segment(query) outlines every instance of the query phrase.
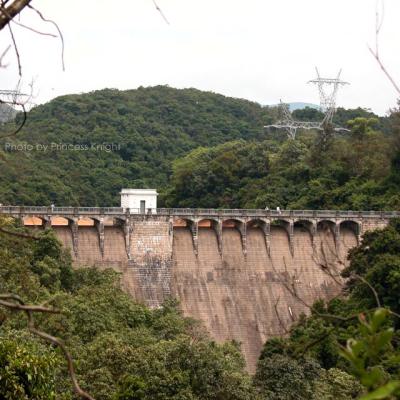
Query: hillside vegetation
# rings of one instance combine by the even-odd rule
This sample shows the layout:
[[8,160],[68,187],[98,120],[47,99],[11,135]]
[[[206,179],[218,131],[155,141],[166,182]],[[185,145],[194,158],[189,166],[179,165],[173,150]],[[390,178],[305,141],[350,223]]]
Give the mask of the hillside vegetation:
[[[82,387],[89,392],[98,400],[132,400],[200,399],[252,400],[254,392],[250,378],[244,369],[245,364],[237,344],[229,342],[219,345],[212,341],[197,322],[182,316],[176,304],[171,300],[159,309],[151,310],[143,305],[134,303],[120,288],[118,275],[111,270],[101,271],[92,268],[73,270],[70,259],[50,230],[37,235],[37,240],[0,233],[0,254],[2,261],[0,272],[0,293],[13,293],[18,295],[27,303],[42,304],[60,310],[61,314],[36,314],[35,318],[40,329],[63,340],[76,361],[77,375]],[[26,331],[26,318],[20,313],[10,313],[0,306],[0,398],[6,400],[34,400],[77,399],[73,396],[71,381],[66,369],[66,363],[60,350]],[[24,229],[2,219],[0,223],[2,228],[17,234],[23,233]]]
[[[247,101],[192,89],[179,90],[163,86],[125,91],[107,89],[85,94],[63,96],[35,108],[29,113],[27,125],[17,137],[3,139],[0,154],[0,201],[4,204],[95,206],[115,206],[119,204],[119,190],[124,187],[155,187],[161,192],[160,205],[179,207],[248,207],[380,209],[394,209],[399,207],[398,138],[399,133],[398,112],[393,112],[391,117],[379,118],[366,110],[337,110],[336,122],[351,128],[351,133],[338,134],[328,143],[322,144],[318,132],[299,132],[297,141],[287,141],[284,132],[266,131],[263,126],[278,119],[278,110]],[[314,109],[295,110],[294,118],[314,120],[321,118],[321,113]]]
[[171,206],[197,207],[264,208],[317,209],[375,210],[392,209],[400,209],[400,177],[398,165],[399,157],[394,148],[394,137],[389,137],[367,125],[368,120],[360,118],[352,121],[353,126],[352,131],[348,136],[334,138],[327,149],[322,149],[314,135],[303,136],[280,144],[270,140],[259,143],[240,141],[226,143],[215,147],[196,149],[183,158],[174,161],[169,193],[165,200]]
[[29,113],[28,122],[22,134],[12,143],[46,144],[71,144],[80,147],[105,144],[116,145],[117,149],[110,152],[92,149],[88,150],[62,150],[1,152],[1,187],[0,196],[4,203],[47,204],[51,203],[74,205],[118,205],[118,192],[123,187],[155,187],[161,189],[167,186],[173,160],[200,146],[211,146],[237,139],[262,140],[265,136],[262,126],[269,120],[269,111],[257,104],[191,89],[178,90],[167,87],[155,87],[126,91],[108,89],[80,95],[72,95],[60,97],[44,105],[36,107]]
[[[24,131],[16,137],[4,139],[0,154],[1,172],[0,201],[4,204],[117,205],[120,187],[159,187],[164,205],[191,207],[261,207],[377,209],[400,209],[400,111],[394,110],[388,118],[379,118],[364,110],[338,110],[337,123],[345,121],[351,132],[326,138],[316,132],[300,133],[295,141],[287,141],[284,134],[264,131],[262,127],[278,117],[275,109],[264,108],[257,104],[194,90],[176,90],[164,86],[130,91],[105,90],[83,95],[64,96],[31,111]],[[49,230],[33,234],[11,220],[0,219],[0,293],[15,293],[28,302],[57,308],[62,313],[36,315],[40,328],[64,340],[75,360],[79,383],[98,400],[225,400],[354,399],[368,393],[364,399],[395,399],[400,397],[399,342],[400,223],[394,219],[386,229],[365,234],[360,245],[350,253],[350,264],[343,274],[348,280],[346,294],[327,303],[320,301],[313,305],[311,315],[300,319],[291,329],[286,338],[271,338],[265,345],[254,376],[247,375],[239,343],[216,344],[196,321],[183,317],[177,305],[172,299],[156,310],[133,302],[120,288],[118,276],[112,270],[72,269],[71,260]],[[73,393],[61,352],[28,333],[25,320],[20,314],[1,307],[0,315],[0,399],[77,400]],[[44,146],[52,143],[78,146],[71,149],[24,148],[27,144]],[[81,150],[102,143],[120,145],[112,151]],[[296,118],[319,118],[317,110],[296,110]],[[21,150],[9,150],[10,145],[21,146]]]
[[[291,329],[287,338],[274,338],[267,341],[260,357],[254,383],[262,390],[268,400],[289,399],[305,399],[317,392],[320,399],[347,399],[376,400],[381,399],[394,400],[400,398],[400,306],[398,294],[400,279],[400,221],[392,220],[389,226],[384,229],[366,233],[361,245],[351,250],[349,258],[351,264],[341,273],[347,280],[346,296],[335,298],[328,302],[318,301],[312,306],[310,317],[303,316]],[[320,383],[321,373],[328,386],[324,388]],[[351,382],[349,375],[357,376],[357,382]],[[366,389],[370,394],[359,397]]]
[[[351,278],[355,272],[360,279],[348,280],[348,296],[335,299],[326,304],[321,301],[314,304],[310,318],[303,317],[292,327],[287,338],[272,338],[265,345],[254,377],[247,375],[239,343],[215,344],[197,321],[182,317],[178,304],[170,300],[157,310],[133,302],[119,287],[118,275],[112,270],[99,271],[91,268],[72,270],[70,256],[63,249],[50,230],[35,233],[35,239],[22,236],[33,234],[9,220],[1,219],[0,254],[2,261],[0,272],[0,293],[17,293],[26,303],[42,304],[60,310],[59,314],[35,314],[39,329],[63,339],[74,359],[79,383],[98,400],[309,400],[352,399],[363,393],[378,390],[378,395],[364,399],[396,399],[400,393],[399,334],[400,222],[393,220],[390,226],[382,230],[366,234],[361,246],[352,251],[349,266],[343,275]],[[22,315],[0,307],[0,398],[7,400],[69,400],[78,399],[72,392],[71,383],[61,351],[26,331],[27,322]]]

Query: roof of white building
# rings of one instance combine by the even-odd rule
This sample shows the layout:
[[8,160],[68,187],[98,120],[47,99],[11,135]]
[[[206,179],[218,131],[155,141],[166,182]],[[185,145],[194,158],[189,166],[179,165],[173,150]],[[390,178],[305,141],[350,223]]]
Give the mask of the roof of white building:
[[126,194],[143,195],[158,195],[157,190],[155,189],[121,189],[120,195],[121,194]]

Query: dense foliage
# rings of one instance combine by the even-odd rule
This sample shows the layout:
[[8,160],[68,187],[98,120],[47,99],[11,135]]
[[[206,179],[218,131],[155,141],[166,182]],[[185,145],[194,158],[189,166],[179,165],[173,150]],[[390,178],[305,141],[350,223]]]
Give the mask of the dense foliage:
[[[336,398],[345,399],[355,398],[367,390],[372,392],[367,399],[397,399],[400,394],[400,353],[399,308],[400,260],[400,222],[394,220],[387,228],[366,234],[361,245],[353,250],[350,255],[350,265],[342,274],[349,278],[347,285],[348,296],[325,303],[321,301],[314,304],[310,318],[303,317],[291,330],[288,339],[270,339],[265,345],[258,365],[256,380],[261,381],[265,398],[296,399],[310,398],[307,392],[313,391],[318,384],[318,367],[326,374],[340,376],[342,381],[349,383],[338,387]],[[276,372],[281,362],[290,367],[290,372]],[[310,367],[316,364],[317,370]],[[287,373],[294,378],[286,377]],[[296,393],[304,393],[298,397]],[[354,381],[354,375],[359,381]],[[288,380],[293,383],[287,385]]]
[[174,162],[170,190],[167,194],[166,201],[168,205],[197,207],[265,208],[318,209],[342,209],[367,210],[400,209],[400,170],[394,144],[396,140],[397,130],[393,127],[393,134],[388,135],[375,129],[378,119],[358,117],[347,122],[351,131],[348,135],[334,137],[328,147],[322,150],[316,134],[300,134],[297,139],[286,141],[280,144],[270,139],[257,143],[233,142],[210,148],[196,149],[183,158]]
[[[0,202],[13,204],[118,205],[118,191],[123,187],[153,186],[161,189],[163,205],[176,207],[283,208],[400,209],[400,110],[393,110],[388,118],[378,118],[367,110],[339,110],[335,121],[348,127],[350,132],[326,136],[321,132],[300,132],[296,140],[286,140],[281,133],[264,131],[262,126],[278,118],[277,111],[257,104],[191,89],[178,91],[165,86],[122,92],[110,89],[83,95],[64,96],[31,110],[24,134],[4,140],[0,155]],[[118,276],[113,272],[90,269],[72,270],[70,259],[50,231],[44,231],[34,240],[19,235],[25,229],[4,218],[0,225],[18,235],[0,233],[0,293],[18,293],[27,302],[58,307],[63,314],[36,316],[42,329],[64,340],[76,361],[79,382],[99,400],[226,400],[353,399],[368,392],[366,399],[399,398],[400,382],[400,302],[400,222],[395,220],[384,230],[367,233],[362,242],[350,255],[350,266],[342,273],[347,279],[347,297],[314,303],[310,318],[303,316],[286,338],[271,339],[265,344],[254,378],[247,375],[238,343],[215,344],[203,331],[199,323],[183,317],[174,301],[168,301],[159,309],[149,309],[132,301],[119,287]],[[70,380],[60,351],[27,333],[26,321],[21,314],[0,309],[0,399],[73,399]],[[294,118],[315,120],[322,117],[316,109],[296,110]],[[69,149],[51,148],[52,143],[77,146]],[[103,144],[116,145],[111,151],[90,146]],[[10,150],[9,145],[19,145],[21,150]]]
[[[107,89],[86,94],[62,96],[35,108],[29,113],[27,125],[17,137],[3,139],[0,151],[0,202],[4,204],[107,206],[119,204],[118,192],[124,187],[155,187],[161,191],[160,205],[172,206],[245,208],[249,207],[383,209],[397,209],[399,205],[400,176],[399,171],[400,153],[395,151],[398,142],[400,126],[398,112],[393,111],[391,117],[379,118],[369,111],[361,109],[349,110],[339,109],[335,117],[338,124],[349,127],[352,132],[337,134],[322,146],[319,132],[299,132],[297,141],[287,141],[285,132],[267,131],[263,126],[279,119],[278,110],[247,101],[192,89],[178,90],[163,86],[125,91]],[[307,108],[293,112],[296,119],[318,120],[323,117],[318,110]]]
[[[228,400],[355,399],[369,391],[368,399],[391,399],[400,390],[399,303],[398,294],[400,278],[400,221],[394,220],[386,229],[366,234],[361,245],[350,253],[350,266],[342,273],[349,278],[347,286],[348,296],[332,300],[327,304],[322,301],[316,302],[309,317],[304,316],[292,327],[289,337],[270,339],[265,345],[259,360],[256,373],[252,379],[245,371],[244,361],[237,344],[229,342],[219,345],[212,341],[197,322],[183,317],[175,301],[169,300],[159,309],[151,310],[134,302],[120,290],[117,276],[112,270],[100,271],[91,268],[72,270],[69,258],[51,232],[36,233],[38,240],[0,233],[0,256],[2,260],[0,271],[0,292],[20,294],[27,303],[44,303],[62,310],[62,314],[35,316],[41,329],[64,340],[75,360],[79,381],[96,399],[124,400],[149,399],[170,400]],[[0,399],[73,399],[70,380],[60,351],[28,333],[25,318],[20,314],[0,308]],[[2,228],[21,235],[25,229],[3,219]]]
[[[27,302],[38,304],[43,302],[62,310],[63,314],[51,315],[35,315],[41,329],[64,340],[76,361],[78,378],[83,388],[89,391],[97,400],[106,399],[130,400],[139,399],[149,400],[166,399],[192,400],[201,399],[251,400],[255,397],[250,378],[244,370],[244,361],[237,345],[229,342],[219,345],[209,339],[197,323],[182,316],[172,300],[159,309],[151,310],[132,301],[119,287],[118,277],[110,269],[103,272],[92,269],[72,270],[69,257],[63,251],[51,232],[40,233],[39,240],[31,240],[0,233],[0,254],[2,262],[0,270],[0,293],[17,293]],[[26,332],[26,320],[22,314],[9,312],[0,307],[0,398],[8,400],[69,399],[73,398],[69,377],[66,372],[65,361],[58,350]],[[22,228],[14,228],[8,223],[7,228],[15,232],[21,232]]]
[[213,207],[240,208],[247,196],[247,192],[253,188],[255,184],[269,173],[269,163],[267,153],[267,147],[266,143],[258,144],[242,140],[223,144],[216,147],[208,148],[201,147],[193,151],[187,156],[174,162],[174,172],[171,183],[173,188],[166,196],[166,204],[172,207],[177,204],[182,207],[200,207],[209,208]]
[[[270,112],[256,103],[192,89],[178,90],[163,86],[125,91],[107,89],[86,94],[62,96],[35,108],[29,113],[27,125],[17,138],[8,138],[3,141],[0,162],[2,173],[0,177],[0,198],[3,203],[34,204],[56,204],[89,206],[118,204],[118,193],[122,187],[155,187],[159,189],[167,186],[173,160],[200,146],[212,146],[236,139],[259,140],[265,137],[263,125],[271,121]],[[34,145],[32,150],[11,151],[7,144]],[[57,145],[73,145],[72,149],[60,149]],[[49,145],[48,149],[44,150],[36,145]],[[102,149],[103,144],[111,146]]]

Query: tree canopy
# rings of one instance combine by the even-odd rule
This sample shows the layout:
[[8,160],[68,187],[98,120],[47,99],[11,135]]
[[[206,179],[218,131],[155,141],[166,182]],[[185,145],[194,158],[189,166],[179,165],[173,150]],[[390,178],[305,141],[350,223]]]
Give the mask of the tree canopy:
[[[299,132],[296,141],[286,140],[285,132],[267,131],[262,127],[278,118],[276,108],[193,89],[179,90],[163,86],[124,91],[106,89],[85,94],[63,96],[36,107],[29,113],[26,127],[15,137],[2,140],[0,163],[3,172],[0,177],[0,201],[4,204],[94,206],[114,206],[119,204],[118,193],[122,187],[156,187],[161,193],[160,206],[221,207],[235,208],[258,207],[385,209],[395,209],[399,207],[398,193],[399,183],[395,143],[398,143],[398,113],[395,109],[389,117],[378,117],[366,110],[337,110],[336,122],[349,127],[352,132],[335,135],[328,148],[324,150],[318,145],[318,132]],[[301,119],[321,118],[317,109],[295,110],[295,117]]]
[[[361,245],[352,250],[349,257],[351,265],[343,271],[343,276],[347,278],[347,295],[332,300],[326,303],[321,300],[314,304],[309,317],[304,316],[291,328],[288,338],[278,338],[267,340],[258,364],[256,378],[267,398],[296,398],[303,399],[311,397],[307,392],[317,393],[324,384],[319,381],[322,373],[323,381],[329,377],[331,383],[323,398],[337,398],[343,399],[357,398],[367,391],[371,394],[364,399],[397,399],[400,394],[400,372],[399,323],[400,319],[398,294],[400,278],[399,272],[400,258],[400,220],[393,220],[387,228],[365,234]],[[286,370],[279,373],[279,364],[290,366],[294,379],[293,381],[285,377]],[[310,362],[318,367],[312,368]],[[306,379],[306,374],[312,377]]]
[[[99,271],[92,268],[72,270],[70,256],[65,253],[51,231],[46,231],[38,235],[39,241],[0,233],[0,254],[3,262],[0,271],[0,292],[20,295],[26,303],[46,304],[62,311],[59,315],[35,315],[41,330],[63,339],[75,360],[77,376],[83,389],[87,390],[96,399],[117,399],[121,400],[144,399],[210,399],[251,400],[254,393],[250,377],[245,371],[245,364],[238,345],[230,342],[220,345],[211,340],[198,322],[183,317],[176,302],[172,300],[168,301],[159,309],[151,309],[136,303],[120,289],[118,275],[111,270]],[[0,397],[8,400],[21,399],[74,399],[64,360],[60,351],[26,332],[26,320],[19,314],[0,308]],[[2,221],[2,225],[15,232],[22,232],[23,228],[15,226],[10,222]]]

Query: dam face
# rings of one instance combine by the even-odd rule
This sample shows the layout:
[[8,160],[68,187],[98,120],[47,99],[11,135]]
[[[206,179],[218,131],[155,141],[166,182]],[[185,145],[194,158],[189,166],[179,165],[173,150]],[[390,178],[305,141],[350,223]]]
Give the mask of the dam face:
[[[300,227],[295,229],[294,255],[291,254],[287,232],[282,227],[271,227],[271,255],[267,251],[264,235],[260,228],[250,228],[247,233],[247,257],[243,256],[240,232],[233,228],[227,228],[222,231],[223,243],[222,254],[219,253],[216,235],[212,229],[200,228],[198,235],[198,257],[195,256],[190,230],[181,227],[174,231],[172,280],[173,294],[180,299],[184,313],[203,321],[209,332],[219,341],[233,339],[240,342],[249,368],[253,370],[263,345],[267,338],[286,334],[290,326],[301,314],[310,312],[306,304],[311,305],[318,298],[328,299],[338,294],[343,283],[339,275],[345,264],[345,259],[336,253],[333,234],[329,231],[319,230],[313,244],[309,233]],[[357,236],[351,231],[346,229],[342,234],[343,254],[350,248],[357,244]]]
[[302,313],[309,314],[309,308],[316,299],[330,299],[339,294],[344,283],[339,274],[347,264],[348,250],[357,245],[363,232],[385,226],[391,217],[361,217],[357,218],[336,214],[330,218],[316,216],[308,218],[296,216],[292,211],[289,215],[217,216],[179,214],[175,215],[158,212],[154,215],[111,215],[103,214],[87,216],[72,215],[23,216],[26,225],[32,225],[40,229],[50,225],[64,246],[70,249],[74,265],[80,267],[112,268],[120,273],[122,286],[134,299],[153,307],[159,307],[166,298],[177,298],[185,315],[202,321],[210,334],[217,341],[234,340],[240,343],[250,371],[254,371],[256,363],[264,342],[270,337],[284,335]]

